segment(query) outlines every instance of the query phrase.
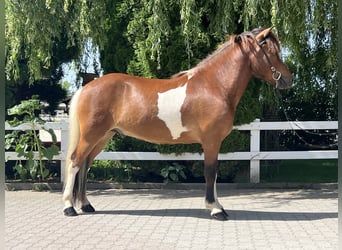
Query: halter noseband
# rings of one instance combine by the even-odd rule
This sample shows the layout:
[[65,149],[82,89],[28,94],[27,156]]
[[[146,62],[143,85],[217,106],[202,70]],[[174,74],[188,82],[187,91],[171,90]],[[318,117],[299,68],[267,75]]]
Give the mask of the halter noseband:
[[279,82],[279,81],[282,76],[281,72],[277,71],[275,67],[273,65],[270,59],[264,49],[262,45],[266,43],[266,40],[262,40],[264,41],[258,42],[257,43],[263,52],[266,57],[267,60],[270,66],[270,68],[272,72],[272,79],[275,80],[276,84],[276,88],[278,88]]

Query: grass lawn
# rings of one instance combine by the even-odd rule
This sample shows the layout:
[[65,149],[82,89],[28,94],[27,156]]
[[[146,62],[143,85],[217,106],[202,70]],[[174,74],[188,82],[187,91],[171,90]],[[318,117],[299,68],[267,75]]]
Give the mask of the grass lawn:
[[338,160],[283,160],[281,161],[262,161],[260,169],[261,174],[260,175],[261,182],[291,182],[314,183],[330,183],[338,181]]

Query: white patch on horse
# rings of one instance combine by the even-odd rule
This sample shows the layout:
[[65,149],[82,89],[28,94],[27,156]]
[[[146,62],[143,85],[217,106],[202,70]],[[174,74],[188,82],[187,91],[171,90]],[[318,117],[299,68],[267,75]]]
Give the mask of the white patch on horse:
[[187,84],[184,85],[184,86],[169,90],[158,94],[158,115],[157,115],[160,120],[164,121],[171,134],[172,138],[176,139],[180,137],[181,133],[187,131],[188,129],[182,125],[181,109],[184,102],[186,96],[186,92]]

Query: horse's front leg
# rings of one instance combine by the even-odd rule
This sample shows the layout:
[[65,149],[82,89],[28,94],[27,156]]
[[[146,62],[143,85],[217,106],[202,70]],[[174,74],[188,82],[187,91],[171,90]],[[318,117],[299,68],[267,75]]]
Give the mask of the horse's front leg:
[[217,195],[216,186],[216,182],[218,167],[218,161],[217,159],[218,153],[215,153],[205,152],[205,162],[204,171],[206,183],[205,200],[206,207],[211,211],[211,216],[216,219],[221,220],[226,220],[228,219],[228,215],[221,204],[219,203]]

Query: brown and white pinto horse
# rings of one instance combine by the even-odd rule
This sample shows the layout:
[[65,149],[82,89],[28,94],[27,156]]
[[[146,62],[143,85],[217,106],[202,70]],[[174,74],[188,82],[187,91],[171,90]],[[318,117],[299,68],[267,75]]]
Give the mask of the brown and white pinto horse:
[[205,200],[206,206],[211,212],[211,216],[220,220],[226,220],[228,216],[218,200],[216,192],[216,179],[218,167],[218,155],[222,140],[232,131],[235,112],[238,103],[246,88],[249,81],[253,76],[265,80],[279,89],[290,87],[292,83],[292,75],[280,59],[280,46],[277,37],[269,29],[258,29],[233,36],[213,53],[192,69],[179,73],[170,79],[150,79],[122,74],[108,74],[91,82],[75,93],[70,108],[70,138],[64,184],[64,214],[68,216],[74,216],[78,214],[74,208],[75,200],[79,200],[82,212],[94,212],[94,209],[86,197],[86,175],[91,163],[107,142],[117,133],[160,144],[183,144],[200,143],[204,152],[205,177],[206,183]]

